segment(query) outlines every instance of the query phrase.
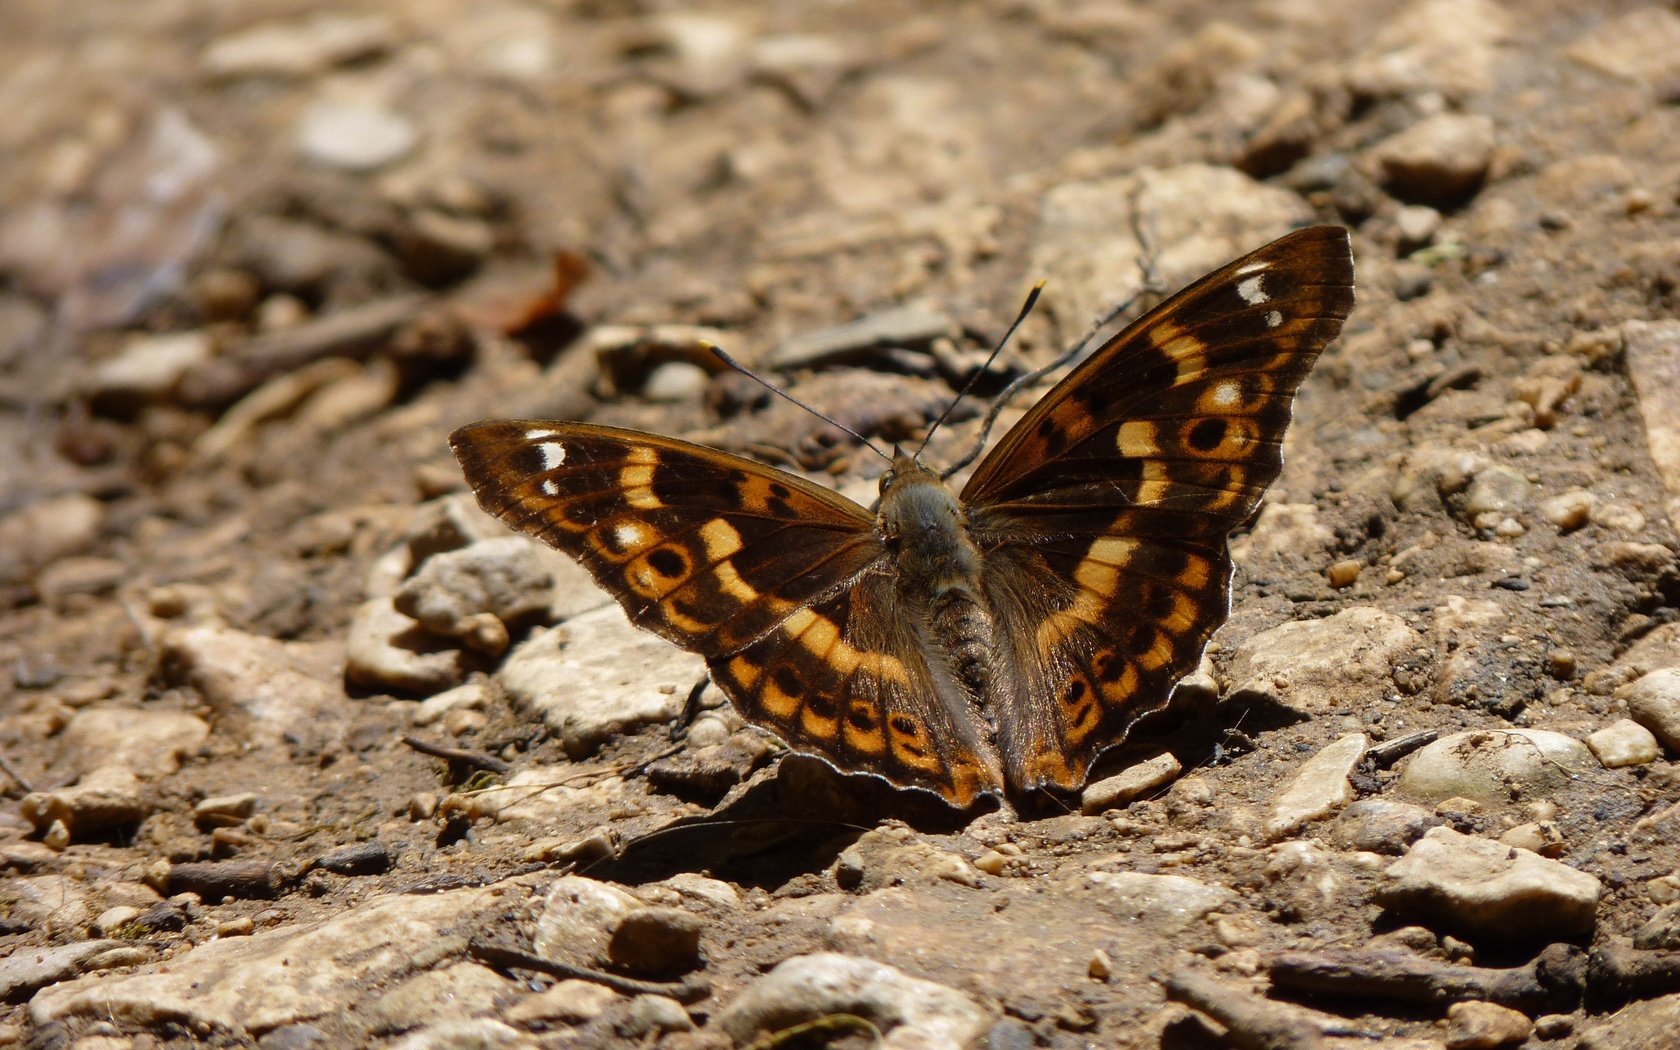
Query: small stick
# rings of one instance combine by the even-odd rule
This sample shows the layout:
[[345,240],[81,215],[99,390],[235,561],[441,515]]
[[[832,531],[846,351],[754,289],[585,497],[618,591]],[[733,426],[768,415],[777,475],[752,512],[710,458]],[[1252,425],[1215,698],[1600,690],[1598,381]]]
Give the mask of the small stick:
[[700,975],[691,975],[678,982],[661,982],[633,979],[582,966],[544,958],[503,943],[477,937],[469,941],[468,952],[472,957],[493,966],[504,968],[517,968],[566,979],[579,979],[599,984],[626,995],[648,994],[669,997],[684,1003],[696,1002],[710,994],[710,984]]

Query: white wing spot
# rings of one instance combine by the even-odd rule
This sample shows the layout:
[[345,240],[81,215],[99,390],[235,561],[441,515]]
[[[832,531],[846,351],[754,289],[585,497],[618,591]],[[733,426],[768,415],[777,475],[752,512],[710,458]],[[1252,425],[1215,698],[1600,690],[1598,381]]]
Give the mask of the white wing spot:
[[1278,328],[1283,322],[1284,318],[1282,313],[1277,310],[1271,310],[1266,316],[1266,324],[1268,328]]
[[639,524],[632,522],[622,522],[614,528],[614,539],[619,549],[628,551],[638,549],[644,544],[644,530]]
[[531,441],[540,441],[555,438],[560,436],[558,432],[547,428],[534,428],[524,431],[524,439]]
[[1237,292],[1244,302],[1251,306],[1263,304],[1271,298],[1263,289],[1263,277],[1258,274],[1245,278],[1237,283]]
[[1241,400],[1240,390],[1236,383],[1228,381],[1216,385],[1212,392],[1212,402],[1218,409],[1229,409],[1237,407]]
[[542,442],[537,446],[543,458],[543,471],[553,470],[564,462],[566,451],[564,446],[557,442]]
[[540,487],[545,494],[551,497],[558,497],[560,490],[559,485],[553,478],[542,480]]

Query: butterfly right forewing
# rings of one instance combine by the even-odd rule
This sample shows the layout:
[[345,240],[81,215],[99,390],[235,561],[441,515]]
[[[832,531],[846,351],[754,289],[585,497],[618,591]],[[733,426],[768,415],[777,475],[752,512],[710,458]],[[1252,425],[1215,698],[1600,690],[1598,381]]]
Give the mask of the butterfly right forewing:
[[1296,390],[1323,348],[1336,336],[1353,303],[1353,272],[1347,232],[1337,227],[1314,227],[1292,233],[1199,279],[1118,334],[1041,399],[982,462],[962,492],[976,540],[987,551],[985,581],[1013,666],[1016,693],[997,702],[998,741],[1013,788],[1079,787],[1096,755],[1122,741],[1137,718],[1165,702],[1173,684],[1195,666],[1204,644],[1226,615],[1231,567],[1226,538],[1254,509],[1281,467],[1281,446]]

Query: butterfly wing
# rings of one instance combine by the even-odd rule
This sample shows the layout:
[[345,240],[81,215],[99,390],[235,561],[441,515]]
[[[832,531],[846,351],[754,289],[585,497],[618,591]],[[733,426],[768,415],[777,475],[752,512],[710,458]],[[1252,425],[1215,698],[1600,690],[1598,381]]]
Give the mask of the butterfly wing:
[[979,793],[1003,789],[1002,767],[995,748],[980,735],[980,723],[967,696],[942,663],[928,657],[935,650],[923,633],[926,627],[897,592],[898,582],[889,572],[874,572],[788,619],[777,630],[741,652],[711,662],[712,674],[749,720],[774,728],[794,749],[818,752],[842,770],[863,770],[903,787],[919,787],[938,793],[954,805],[966,808]]
[[1003,782],[995,752],[979,738],[959,692],[928,661],[926,643],[896,592],[871,515],[852,501],[787,473],[705,447],[637,431],[577,423],[509,420],[474,423],[451,434],[450,442],[481,505],[496,517],[576,558],[623,607],[632,622],[706,658],[715,679],[747,719],[845,770],[871,772],[897,784],[932,789],[961,805]]
[[479,502],[490,514],[577,559],[625,609],[631,622],[707,658],[735,651],[762,637],[798,609],[853,579],[882,554],[867,511],[838,494],[786,473],[712,449],[643,432],[582,423],[508,420],[473,423],[454,432],[448,439]]
[[1006,776],[1015,788],[1079,787],[1097,755],[1122,741],[1137,718],[1163,703],[1173,684],[1194,667],[1209,636],[1227,614],[1231,571],[1227,534],[1252,514],[1281,467],[1281,446],[1297,389],[1323,348],[1337,335],[1354,301],[1351,249],[1345,229],[1322,225],[1294,232],[1196,281],[1120,332],[1043,397],[980,464],[962,492],[975,540],[986,553],[983,576],[1012,673],[994,703]]

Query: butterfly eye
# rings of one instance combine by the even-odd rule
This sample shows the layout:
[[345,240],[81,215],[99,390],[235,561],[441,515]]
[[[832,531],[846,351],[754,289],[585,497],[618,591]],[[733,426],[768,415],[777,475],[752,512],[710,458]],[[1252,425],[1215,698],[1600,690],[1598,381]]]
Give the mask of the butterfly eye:
[[884,493],[892,484],[896,476],[895,471],[890,469],[880,476],[878,483],[880,491]]

